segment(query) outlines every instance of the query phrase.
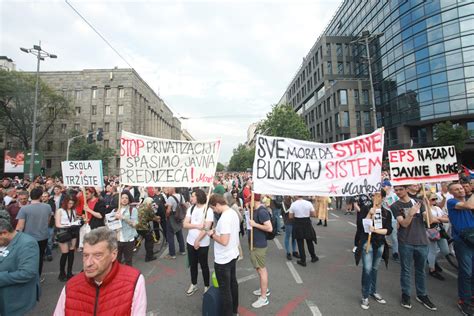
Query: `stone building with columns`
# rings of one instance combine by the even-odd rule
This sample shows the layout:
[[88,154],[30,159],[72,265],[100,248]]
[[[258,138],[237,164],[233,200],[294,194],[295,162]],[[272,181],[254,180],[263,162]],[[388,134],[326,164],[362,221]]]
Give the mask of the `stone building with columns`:
[[58,119],[49,133],[39,146],[44,156],[44,165],[48,175],[53,174],[61,169],[60,164],[62,160],[66,160],[66,154],[68,138],[74,129],[83,135],[103,127],[103,141],[97,143],[102,146],[115,150],[115,157],[110,161],[108,174],[118,174],[120,161],[119,152],[121,131],[124,130],[133,133],[168,139],[181,139],[181,123],[166,104],[140,76],[134,69],[115,69],[87,69],[79,71],[49,71],[40,73],[41,79],[54,89],[66,96],[71,102],[72,113],[68,119]]

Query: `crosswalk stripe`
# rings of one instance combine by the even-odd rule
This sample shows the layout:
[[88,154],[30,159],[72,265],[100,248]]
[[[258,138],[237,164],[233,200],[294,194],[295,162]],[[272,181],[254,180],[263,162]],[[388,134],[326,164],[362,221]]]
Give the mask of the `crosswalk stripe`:
[[303,282],[300,276],[296,270],[293,264],[292,263],[287,261],[286,263],[289,269],[297,284],[302,284]]
[[306,303],[311,311],[312,315],[315,316],[320,316],[322,315],[319,309],[315,303],[311,301],[307,300],[306,299]]

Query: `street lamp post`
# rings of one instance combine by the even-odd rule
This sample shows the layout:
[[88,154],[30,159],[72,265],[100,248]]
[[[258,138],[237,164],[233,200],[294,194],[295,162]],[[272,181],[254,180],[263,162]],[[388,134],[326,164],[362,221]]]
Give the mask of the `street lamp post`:
[[41,40],[38,45],[34,45],[33,48],[28,49],[24,48],[20,48],[20,50],[26,53],[31,53],[37,57],[37,63],[36,80],[35,93],[33,115],[32,140],[31,156],[30,159],[29,174],[30,180],[33,180],[34,174],[34,169],[36,142],[36,136],[37,114],[37,110],[39,87],[39,79],[40,65],[40,61],[45,59],[46,57],[53,58],[57,58],[57,56],[49,53],[41,49]]
[[371,90],[371,96],[373,115],[374,126],[374,130],[377,129],[377,121],[376,110],[375,97],[375,93],[372,74],[371,67],[371,59],[370,55],[369,44],[372,40],[382,36],[385,34],[383,33],[370,34],[370,32],[366,30],[362,32],[362,35],[356,40],[352,42],[362,42],[365,44],[367,55],[367,62],[368,66],[369,78]]

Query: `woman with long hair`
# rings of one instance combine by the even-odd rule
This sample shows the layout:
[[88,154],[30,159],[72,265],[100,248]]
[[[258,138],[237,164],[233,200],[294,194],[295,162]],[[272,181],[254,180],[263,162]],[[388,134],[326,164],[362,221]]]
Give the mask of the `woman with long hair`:
[[[72,272],[77,237],[77,232],[73,227],[77,219],[75,207],[77,202],[69,196],[64,196],[61,207],[56,210],[55,215],[55,224],[57,231],[58,244],[61,252],[60,265],[60,272],[58,278],[60,281],[65,282],[73,276]],[[71,239],[68,238],[59,240],[59,236],[65,232],[69,232]],[[65,270],[66,262],[67,264],[67,274]]]
[[118,253],[117,257],[120,263],[123,263],[127,265],[132,266],[134,242],[135,237],[137,236],[137,232],[135,228],[138,221],[138,212],[136,208],[131,206],[130,203],[133,202],[133,198],[131,194],[127,191],[123,191],[120,196],[120,203],[119,207],[115,210],[115,218],[121,221],[121,228],[117,230],[118,248]]

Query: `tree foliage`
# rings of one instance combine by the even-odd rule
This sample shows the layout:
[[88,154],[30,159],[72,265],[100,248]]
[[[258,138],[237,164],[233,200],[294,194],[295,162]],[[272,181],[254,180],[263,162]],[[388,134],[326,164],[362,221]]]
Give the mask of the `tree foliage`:
[[249,168],[252,168],[255,154],[255,148],[249,148],[243,144],[239,144],[238,147],[233,150],[233,155],[230,160],[228,167],[228,171],[245,171]]
[[[105,148],[101,146],[96,143],[88,144],[87,141],[87,137],[78,137],[72,141],[71,146],[70,144],[69,160],[102,160],[104,174],[108,174],[108,166],[111,159],[115,153],[113,149],[109,148]],[[79,136],[79,132],[75,131],[69,137]]]
[[270,136],[290,138],[304,140],[310,140],[310,133],[304,121],[294,110],[292,106],[284,104],[285,105],[274,105],[271,112],[267,113],[266,119],[259,124],[257,128],[257,133]]
[[435,144],[439,146],[449,146],[454,145],[458,153],[460,153],[464,150],[465,144],[466,139],[468,139],[469,135],[468,131],[462,126],[458,125],[453,125],[450,121],[446,121],[435,125],[434,128],[434,134]]
[[[31,143],[33,120],[36,76],[21,72],[0,70],[0,125],[6,132],[8,136],[18,139],[24,149],[30,148]],[[39,87],[37,111],[36,144],[39,144],[46,135],[57,119],[65,117],[70,113],[70,108],[69,103],[66,98],[56,92],[40,79],[39,83]]]

